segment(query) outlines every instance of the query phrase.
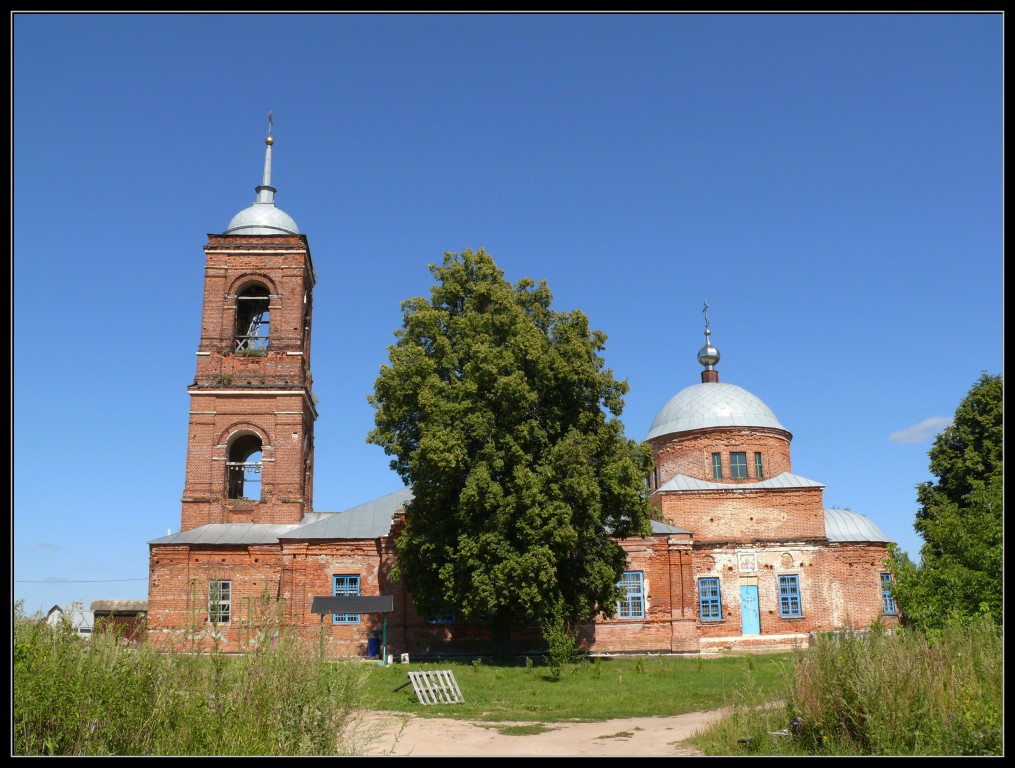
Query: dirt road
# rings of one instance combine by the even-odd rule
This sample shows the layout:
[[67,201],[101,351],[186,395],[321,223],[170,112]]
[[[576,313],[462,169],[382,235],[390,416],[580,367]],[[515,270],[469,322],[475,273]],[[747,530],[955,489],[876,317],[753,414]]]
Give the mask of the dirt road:
[[696,749],[682,742],[722,716],[721,710],[665,717],[634,718],[592,723],[545,723],[547,730],[538,734],[516,735],[502,732],[506,726],[527,724],[488,723],[438,718],[423,718],[401,713],[366,713],[358,727],[360,747],[357,754],[377,756],[563,756],[571,755],[627,756],[667,756],[700,754]]

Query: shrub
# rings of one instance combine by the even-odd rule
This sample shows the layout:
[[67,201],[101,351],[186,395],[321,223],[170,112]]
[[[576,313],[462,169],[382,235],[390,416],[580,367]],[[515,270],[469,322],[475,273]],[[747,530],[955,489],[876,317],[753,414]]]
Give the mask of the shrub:
[[580,655],[577,640],[577,631],[568,624],[559,610],[553,612],[549,618],[543,620],[541,624],[541,630],[543,638],[547,645],[546,660],[553,680],[559,680],[565,665],[574,662]]

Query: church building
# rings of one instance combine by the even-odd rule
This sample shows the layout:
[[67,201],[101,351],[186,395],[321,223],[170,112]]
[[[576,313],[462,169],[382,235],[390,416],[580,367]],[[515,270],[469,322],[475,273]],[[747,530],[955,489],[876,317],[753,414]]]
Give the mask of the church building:
[[[308,241],[291,217],[276,206],[271,174],[273,138],[269,127],[262,180],[253,204],[235,215],[221,234],[210,234],[205,247],[204,299],[195,378],[191,385],[186,470],[179,532],[150,541],[148,640],[165,647],[247,652],[287,631],[298,633],[335,658],[407,653],[414,658],[488,653],[489,627],[458,622],[450,610],[420,616],[400,583],[389,579],[411,489],[403,489],[342,512],[317,512],[313,504],[315,402],[312,394],[311,351],[313,295],[316,279]],[[649,496],[655,511],[650,536],[619,541],[629,557],[616,617],[579,627],[582,646],[591,653],[684,653],[736,648],[780,648],[806,645],[813,632],[899,622],[884,564],[889,541],[872,521],[852,511],[823,508],[823,484],[793,473],[789,431],[760,399],[738,386],[718,381],[719,352],[712,344],[706,318],[705,345],[698,354],[701,381],[683,389],[661,408],[646,437],[656,461]],[[513,636],[517,653],[538,654],[543,648],[537,625]]]

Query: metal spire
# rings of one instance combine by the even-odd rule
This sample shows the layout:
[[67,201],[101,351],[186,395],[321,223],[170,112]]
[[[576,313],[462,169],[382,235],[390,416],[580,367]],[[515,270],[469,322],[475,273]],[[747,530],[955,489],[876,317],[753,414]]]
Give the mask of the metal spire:
[[255,189],[258,194],[256,203],[274,204],[273,196],[277,190],[271,186],[271,151],[274,140],[271,134],[273,123],[272,111],[268,111],[268,124],[269,122],[268,134],[265,140],[266,146],[266,151],[262,184]]
[[702,383],[718,382],[718,374],[713,367],[719,362],[720,357],[719,352],[711,343],[710,336],[711,336],[710,325],[707,312],[709,306],[707,300],[704,303],[703,310],[705,330],[705,345],[698,351],[698,361],[705,369],[702,373]]

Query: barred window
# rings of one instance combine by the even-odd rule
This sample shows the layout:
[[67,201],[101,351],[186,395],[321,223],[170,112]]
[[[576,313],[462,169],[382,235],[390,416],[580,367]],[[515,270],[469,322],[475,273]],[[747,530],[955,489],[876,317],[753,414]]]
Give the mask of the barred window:
[[755,460],[755,473],[757,478],[760,479],[764,478],[763,456],[761,452],[755,452],[754,456]]
[[230,622],[231,614],[231,582],[227,580],[210,580],[208,586],[208,604],[209,622],[213,624],[222,624]]
[[892,588],[893,584],[893,580],[890,573],[884,572],[880,573],[883,603],[883,610],[885,614],[890,615],[896,614],[897,610]]
[[617,606],[617,617],[624,619],[644,618],[643,572],[638,571],[624,572],[622,580],[617,584],[621,591],[622,597]]
[[712,453],[712,463],[713,479],[723,479],[721,453],[716,453]]
[[[359,596],[360,592],[360,577],[357,575],[334,575],[333,596]],[[360,614],[333,614],[333,623],[358,623],[360,619]]]
[[719,578],[709,577],[698,579],[699,595],[699,614],[702,621],[716,621],[722,619],[721,598]]
[[796,575],[781,575],[778,577],[779,583],[780,617],[797,617],[802,616],[801,601],[799,587],[799,577]]

